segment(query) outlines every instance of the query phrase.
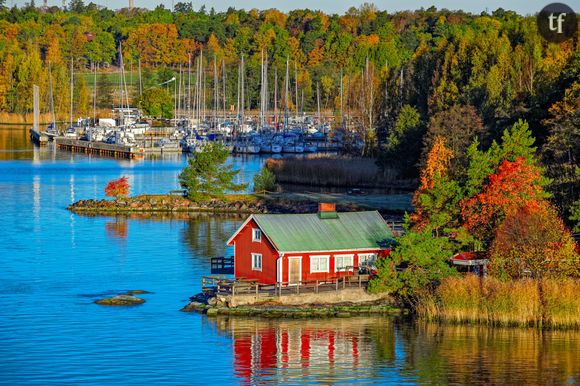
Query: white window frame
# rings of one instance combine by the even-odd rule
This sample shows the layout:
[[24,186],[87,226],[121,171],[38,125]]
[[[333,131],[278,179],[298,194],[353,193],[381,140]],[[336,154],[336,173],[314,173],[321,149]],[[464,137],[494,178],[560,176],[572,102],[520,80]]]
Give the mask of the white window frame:
[[252,241],[255,242],[261,242],[261,240],[262,232],[260,228],[252,228]]
[[362,253],[358,255],[359,268],[363,266],[363,260],[368,260],[369,255],[374,257],[372,266],[373,265],[376,265],[377,257],[378,259],[378,254],[376,253]]
[[[263,263],[262,254],[258,253],[251,253],[252,263],[252,270],[257,271],[262,271]],[[257,258],[259,258],[259,266],[255,263],[257,262]]]
[[[329,271],[330,259],[330,255],[313,255],[315,256],[310,256],[310,272],[313,273],[324,273],[324,272],[328,273]],[[314,269],[314,260],[320,261],[320,259],[325,259],[326,261],[326,269],[320,269],[320,263],[317,264],[318,268]]]
[[[354,261],[354,254],[336,254],[338,255],[334,255],[335,262],[334,267],[334,272],[351,272],[353,271]],[[342,267],[338,268],[338,261],[339,259],[342,263]],[[344,264],[344,258],[348,259],[347,264]],[[346,267],[351,267],[347,269]]]

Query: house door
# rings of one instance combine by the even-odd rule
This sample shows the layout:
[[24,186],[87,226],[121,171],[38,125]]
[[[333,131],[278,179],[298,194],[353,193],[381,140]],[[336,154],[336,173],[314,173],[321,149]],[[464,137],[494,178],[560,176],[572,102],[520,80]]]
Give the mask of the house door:
[[289,271],[288,278],[289,284],[298,284],[301,280],[301,257],[290,257],[289,260]]

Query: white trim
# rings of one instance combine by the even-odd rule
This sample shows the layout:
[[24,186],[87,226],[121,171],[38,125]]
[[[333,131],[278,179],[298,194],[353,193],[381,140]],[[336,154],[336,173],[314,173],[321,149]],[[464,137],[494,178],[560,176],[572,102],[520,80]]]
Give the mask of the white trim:
[[352,272],[354,268],[344,269],[345,268],[338,270],[337,267],[337,263],[336,259],[337,257],[342,258],[350,258],[350,260],[351,264],[346,265],[349,266],[354,266],[354,254],[336,254],[332,257],[334,257],[334,272]]
[[289,256],[288,259],[288,283],[291,284],[298,284],[296,283],[290,283],[291,273],[291,265],[290,260],[293,259],[298,259],[299,261],[299,266],[300,270],[299,281],[300,283],[302,280],[302,256]]
[[[252,242],[260,242],[262,241],[261,236],[262,236],[262,232],[260,228],[258,227],[256,228],[252,228]],[[258,234],[258,237],[256,237],[256,232],[260,232]]]
[[362,251],[363,253],[367,253],[365,251],[374,251],[376,252],[367,252],[369,253],[379,253],[379,251],[388,250],[392,248],[384,248],[378,247],[376,248],[353,248],[347,249],[325,250],[301,251],[282,251],[277,249],[278,252],[288,254],[329,254],[344,252],[357,252]]
[[232,236],[227,240],[226,245],[230,245],[230,244],[233,240],[246,225],[253,219],[253,215],[250,215],[242,224]]
[[276,278],[278,283],[282,282],[282,267],[283,255],[279,255],[276,262],[277,272],[277,278]]
[[[251,253],[252,265],[252,270],[255,271],[262,271],[263,267],[263,255],[260,253]],[[255,256],[259,256],[260,266],[259,268],[254,264],[255,260],[254,261]]]
[[279,249],[267,234],[263,231],[258,222],[254,217],[253,213],[252,215],[251,215],[247,218],[232,236],[230,237],[226,243],[226,245],[230,245],[232,242],[237,236],[245,227],[249,222],[253,219],[258,227],[262,231],[262,235],[265,236],[272,246],[276,251],[279,251]]
[[[310,273],[328,273],[330,269],[330,255],[311,255],[310,258]],[[313,264],[313,258],[318,258],[316,259],[325,258],[327,262],[326,270],[314,270],[313,267],[312,262]]]

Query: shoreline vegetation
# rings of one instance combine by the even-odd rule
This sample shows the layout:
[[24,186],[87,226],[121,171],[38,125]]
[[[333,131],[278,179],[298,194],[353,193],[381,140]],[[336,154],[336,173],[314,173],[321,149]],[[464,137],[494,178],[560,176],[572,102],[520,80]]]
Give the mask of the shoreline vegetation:
[[354,157],[345,155],[337,156],[322,154],[317,154],[300,158],[292,157],[277,159],[268,159],[265,164],[266,168],[274,174],[278,183],[283,184],[293,184],[322,187],[359,188],[379,188],[383,189],[392,188],[402,191],[412,192],[417,187],[417,180],[411,178],[405,179],[399,178],[399,174],[396,170],[387,168],[381,169],[374,158]]
[[421,293],[416,308],[417,316],[432,321],[441,321],[454,324],[476,324],[507,327],[533,327],[543,329],[580,329],[580,281],[576,279],[528,279],[501,281],[493,277],[479,278],[474,275],[469,275],[461,278],[450,277],[443,280],[435,290]]

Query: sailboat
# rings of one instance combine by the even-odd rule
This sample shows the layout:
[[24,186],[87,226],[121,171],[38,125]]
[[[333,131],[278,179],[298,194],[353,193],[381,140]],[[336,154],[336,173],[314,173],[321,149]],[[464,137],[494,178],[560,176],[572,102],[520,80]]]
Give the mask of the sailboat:
[[52,139],[58,135],[58,131],[56,125],[56,121],[54,109],[54,103],[53,90],[52,81],[51,68],[50,63],[48,68],[49,76],[49,94],[50,102],[51,118],[51,122],[43,133],[44,134],[50,138],[48,139]]
[[73,65],[74,63],[71,57],[70,88],[70,125],[65,131],[64,136],[67,138],[77,139],[78,135],[73,125],[73,115],[74,93],[74,72]]

